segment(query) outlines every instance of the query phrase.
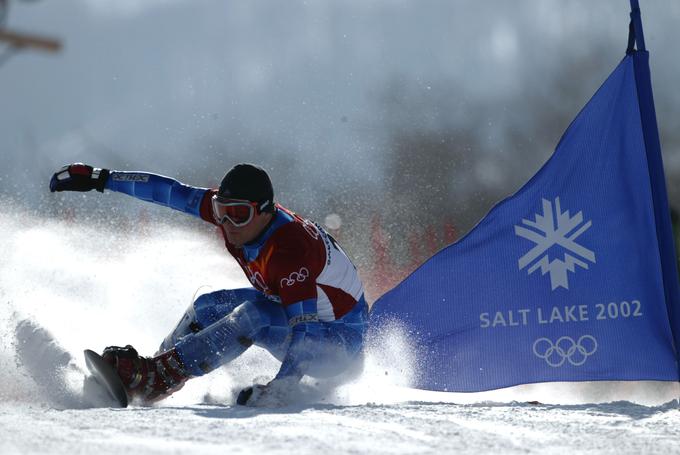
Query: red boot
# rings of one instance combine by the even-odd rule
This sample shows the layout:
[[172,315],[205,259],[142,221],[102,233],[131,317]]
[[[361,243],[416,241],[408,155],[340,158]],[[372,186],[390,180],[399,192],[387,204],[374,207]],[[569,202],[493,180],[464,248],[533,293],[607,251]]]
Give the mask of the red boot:
[[144,403],[149,403],[163,399],[181,388],[189,377],[186,373],[179,357],[174,349],[164,352],[153,358],[140,357],[135,349],[131,345],[123,347],[112,346],[105,349],[102,355],[103,359],[113,366],[122,380],[130,398],[140,398]]

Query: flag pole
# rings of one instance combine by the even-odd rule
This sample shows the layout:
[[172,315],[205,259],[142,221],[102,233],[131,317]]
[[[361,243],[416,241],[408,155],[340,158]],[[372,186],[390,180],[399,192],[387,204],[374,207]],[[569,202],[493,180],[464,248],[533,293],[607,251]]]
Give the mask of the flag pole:
[[638,0],[630,0],[631,10],[630,16],[631,18],[631,23],[629,41],[629,48],[627,53],[631,53],[633,49],[632,48],[631,37],[633,42],[637,44],[637,51],[646,51],[641,18],[641,13]]
[[[673,236],[668,197],[652,89],[649,62],[649,53],[645,47],[640,10],[638,0],[630,0],[631,8],[631,17],[628,53],[633,59],[636,84],[645,149],[648,165],[660,259],[661,264],[666,305],[671,332],[673,336],[676,360],[680,372],[680,284],[678,280],[678,269],[675,246],[675,240]],[[634,43],[637,50],[631,49]]]

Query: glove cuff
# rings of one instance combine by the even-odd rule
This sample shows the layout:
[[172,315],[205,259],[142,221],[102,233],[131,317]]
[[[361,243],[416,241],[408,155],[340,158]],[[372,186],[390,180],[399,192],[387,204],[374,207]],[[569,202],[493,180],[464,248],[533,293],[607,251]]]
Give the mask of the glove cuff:
[[107,183],[110,172],[108,169],[104,169],[94,168],[92,174],[92,179],[96,179],[95,188],[98,191],[103,193]]

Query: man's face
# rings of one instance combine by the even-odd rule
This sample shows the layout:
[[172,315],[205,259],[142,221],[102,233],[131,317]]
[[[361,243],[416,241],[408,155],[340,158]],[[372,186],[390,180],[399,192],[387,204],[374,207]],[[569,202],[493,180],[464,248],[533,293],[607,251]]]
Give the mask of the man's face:
[[255,213],[251,221],[244,226],[238,227],[234,226],[231,222],[226,221],[223,225],[228,241],[236,247],[240,247],[256,238],[264,229],[272,218],[272,213]]

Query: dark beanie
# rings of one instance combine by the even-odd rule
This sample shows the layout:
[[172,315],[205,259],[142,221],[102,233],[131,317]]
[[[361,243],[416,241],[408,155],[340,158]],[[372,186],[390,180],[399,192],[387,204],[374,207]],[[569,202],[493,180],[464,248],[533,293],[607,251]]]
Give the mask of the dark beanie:
[[258,166],[251,164],[244,163],[235,165],[224,177],[220,185],[218,192],[218,198],[241,199],[260,203],[260,211],[273,211],[274,207],[273,200],[274,196],[272,183],[266,171]]

